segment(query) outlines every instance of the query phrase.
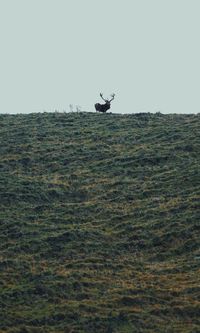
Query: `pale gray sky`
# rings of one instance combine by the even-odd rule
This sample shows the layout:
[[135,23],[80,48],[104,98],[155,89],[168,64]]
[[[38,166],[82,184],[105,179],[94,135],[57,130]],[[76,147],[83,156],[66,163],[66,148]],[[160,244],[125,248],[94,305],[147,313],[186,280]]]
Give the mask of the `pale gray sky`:
[[62,110],[69,111],[69,104],[82,106],[83,110],[94,111],[94,102],[100,102],[99,93],[103,92],[106,97],[115,92],[116,98],[112,105],[112,112],[122,113],[149,112],[160,111],[164,113],[193,113],[200,112],[200,41],[199,37],[200,29],[200,0],[0,0],[0,113],[23,113]]

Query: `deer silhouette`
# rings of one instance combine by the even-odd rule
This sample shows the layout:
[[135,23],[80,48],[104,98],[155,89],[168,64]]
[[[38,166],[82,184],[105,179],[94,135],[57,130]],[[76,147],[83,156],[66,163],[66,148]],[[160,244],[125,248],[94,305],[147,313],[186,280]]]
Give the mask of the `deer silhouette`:
[[101,92],[100,94],[101,98],[105,101],[105,104],[96,103],[95,106],[96,111],[105,113],[106,111],[110,109],[112,99],[113,100],[114,100],[115,94],[112,94],[111,96],[112,98],[110,100],[106,99],[103,98],[103,94]]

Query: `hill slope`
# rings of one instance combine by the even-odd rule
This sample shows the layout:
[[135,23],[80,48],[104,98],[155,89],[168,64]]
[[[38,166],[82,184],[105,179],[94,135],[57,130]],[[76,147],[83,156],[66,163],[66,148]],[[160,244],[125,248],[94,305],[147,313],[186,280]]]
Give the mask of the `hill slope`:
[[0,333],[29,332],[85,332],[129,333],[136,332],[200,332],[200,235],[199,211],[200,185],[199,165],[200,159],[200,115],[178,115],[144,114],[127,115],[80,113],[45,113],[26,115],[0,115],[0,187],[1,199],[0,250]]

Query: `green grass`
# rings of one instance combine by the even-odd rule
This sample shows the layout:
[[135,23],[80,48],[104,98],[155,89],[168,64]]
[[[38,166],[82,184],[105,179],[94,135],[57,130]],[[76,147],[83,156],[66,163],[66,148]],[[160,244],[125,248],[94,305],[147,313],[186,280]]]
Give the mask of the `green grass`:
[[77,333],[136,333],[172,332],[189,333],[200,332],[200,171],[200,115],[167,115],[146,113],[127,115],[84,113],[43,113],[26,115],[0,115],[0,217],[0,333]]

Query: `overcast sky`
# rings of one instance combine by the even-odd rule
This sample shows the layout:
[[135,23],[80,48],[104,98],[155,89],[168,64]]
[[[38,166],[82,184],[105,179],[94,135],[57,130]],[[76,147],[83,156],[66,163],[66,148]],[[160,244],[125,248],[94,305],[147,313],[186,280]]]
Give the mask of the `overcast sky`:
[[117,93],[112,105],[112,111],[119,113],[153,112],[172,113],[195,113],[200,112],[200,36],[200,0],[0,0],[0,113],[24,113],[63,110],[69,111],[69,104],[80,105],[85,111],[94,111],[94,102],[100,102],[99,92],[103,92],[106,98],[112,93]]

